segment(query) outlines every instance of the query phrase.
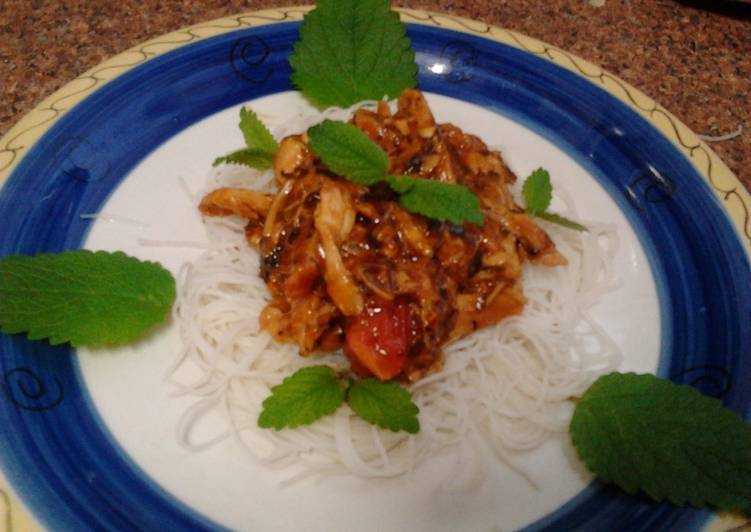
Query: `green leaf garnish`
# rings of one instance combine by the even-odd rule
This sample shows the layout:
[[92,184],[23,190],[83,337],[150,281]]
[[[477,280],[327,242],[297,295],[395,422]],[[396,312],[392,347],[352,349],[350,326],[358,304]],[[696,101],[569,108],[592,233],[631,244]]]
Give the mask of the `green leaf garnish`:
[[404,430],[411,433],[419,432],[418,409],[412,401],[408,391],[395,382],[381,382],[376,379],[369,379],[344,382],[338,379],[333,369],[327,366],[320,365],[300,369],[280,384],[272,388],[272,394],[262,403],[263,409],[258,420],[259,427],[279,429],[311,424],[325,415],[333,414],[346,399],[355,413],[368,422],[395,431]]
[[455,224],[461,224],[466,221],[480,225],[484,224],[484,219],[478,197],[464,185],[444,183],[428,179],[406,176],[390,177],[388,181],[393,190],[401,194],[399,200],[403,208],[408,211],[441,221],[450,221]]
[[411,433],[419,432],[420,427],[417,415],[420,409],[412,402],[409,392],[397,383],[392,381],[382,382],[376,379],[370,378],[352,381],[348,394],[348,402],[353,411],[362,418],[371,423],[395,432],[402,430]]
[[292,81],[301,91],[317,105],[322,107],[335,106],[346,107],[363,100],[381,99],[385,95],[393,99],[405,89],[416,85],[417,66],[410,41],[406,36],[406,26],[400,22],[398,14],[390,10],[390,2],[386,0],[319,0],[315,9],[306,15],[300,28],[300,38],[294,47],[294,53],[289,60],[293,70]]
[[537,214],[546,211],[550,204],[552,197],[552,187],[549,174],[547,170],[540,168],[531,173],[524,182],[522,192],[527,210],[533,214]]
[[171,274],[157,263],[140,261],[121,252],[112,253],[79,250],[53,254],[42,254],[34,256],[9,256],[0,260],[0,329],[7,334],[27,332],[30,340],[48,339],[52,346],[69,341],[72,346],[91,345],[97,346],[124,344],[136,339],[152,327],[166,319],[175,298],[175,281]]
[[527,212],[531,215],[570,229],[581,231],[587,231],[586,227],[561,215],[547,211],[552,199],[552,186],[549,172],[543,168],[539,168],[531,173],[525,180],[522,190],[522,194]]
[[246,148],[234,152],[226,156],[215,159],[213,166],[217,166],[224,163],[239,164],[262,170],[270,168],[273,164],[273,159],[278,149],[278,144],[269,131],[253,111],[243,107],[240,111],[240,122],[239,126],[245,140]]
[[678,506],[690,504],[697,507],[710,504],[721,510],[751,513],[751,427],[732,411],[723,407],[720,401],[703,395],[693,388],[648,375],[612,373],[601,377],[588,389],[577,405],[570,427],[573,444],[588,467],[603,481],[614,483],[630,494],[642,491],[657,501],[667,500]]
[[396,193],[400,194],[400,203],[405,210],[441,221],[448,220],[456,224],[467,222],[482,224],[483,218],[479,200],[476,195],[463,185],[443,183],[426,179],[407,176],[392,176],[388,175],[389,161],[387,154],[363,132],[355,126],[346,123],[327,120],[308,129],[309,145],[323,163],[338,175],[355,183],[368,186],[385,181]]
[[309,145],[321,160],[325,164],[335,173],[355,183],[368,186],[373,185],[380,181],[384,180],[389,168],[389,160],[387,154],[364,133],[354,125],[330,120],[326,120],[321,123],[308,129]]
[[273,428],[278,430],[285,427],[294,428],[301,425],[307,425],[326,415],[331,414],[342,404],[345,398],[345,386],[337,380],[335,373],[331,367],[320,365],[300,369],[291,376],[284,379],[282,383],[272,388],[272,394],[262,403],[263,409],[258,420],[259,426],[263,428]]

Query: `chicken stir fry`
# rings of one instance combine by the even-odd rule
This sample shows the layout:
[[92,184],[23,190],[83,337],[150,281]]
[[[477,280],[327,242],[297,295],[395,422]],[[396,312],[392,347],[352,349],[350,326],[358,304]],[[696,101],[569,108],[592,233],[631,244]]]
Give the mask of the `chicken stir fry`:
[[414,381],[442,365],[442,345],[522,311],[526,301],[521,286],[522,264],[528,260],[548,267],[567,263],[547,234],[514,202],[508,187],[516,178],[497,151],[492,151],[479,139],[450,124],[437,124],[421,92],[407,89],[399,99],[397,112],[392,114],[386,102],[380,102],[376,111],[359,109],[351,120],[389,155],[390,173],[465,185],[479,197],[485,218],[484,225],[441,223],[403,210],[388,186],[362,187],[335,176],[309,149],[305,134],[283,138],[273,166],[279,193],[270,195],[242,189],[219,189],[208,194],[199,205],[202,213],[211,216],[237,215],[247,219],[246,236],[249,244],[262,254],[261,276],[270,288],[271,300],[261,315],[261,325],[279,341],[297,343],[303,356],[319,351],[344,350],[356,375]]

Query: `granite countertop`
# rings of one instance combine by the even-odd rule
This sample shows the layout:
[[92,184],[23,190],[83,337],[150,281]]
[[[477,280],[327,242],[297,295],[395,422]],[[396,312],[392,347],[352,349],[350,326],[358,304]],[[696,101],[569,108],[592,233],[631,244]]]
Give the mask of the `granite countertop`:
[[[711,144],[714,149],[751,191],[751,5],[714,1],[634,0],[420,0],[397,2],[406,7],[428,9],[459,15],[510,28],[563,48],[611,71],[651,96],[699,134],[716,136],[734,132],[742,126],[742,133],[733,139]],[[137,2],[133,0],[4,0],[0,9],[0,136],[49,94],[94,65],[145,40],[176,29],[229,14],[285,4],[311,4],[312,0],[262,0],[254,2],[235,0],[169,0],[157,2]],[[702,10],[698,5],[708,4],[713,11]]]

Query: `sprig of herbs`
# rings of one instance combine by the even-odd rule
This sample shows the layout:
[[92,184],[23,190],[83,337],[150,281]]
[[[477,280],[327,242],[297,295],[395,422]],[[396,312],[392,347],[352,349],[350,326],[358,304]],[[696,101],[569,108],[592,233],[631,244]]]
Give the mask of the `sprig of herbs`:
[[0,261],[0,329],[6,333],[27,332],[30,340],[47,339],[54,345],[67,342],[74,346],[87,345],[98,346],[124,344],[137,339],[153,326],[165,320],[175,299],[175,281],[171,274],[157,263],[140,261],[121,252],[111,253],[100,251],[77,250],[54,254],[41,254],[34,256],[7,256]]
[[323,163],[338,175],[358,184],[369,186],[382,182],[387,183],[399,196],[400,205],[408,211],[441,221],[450,221],[456,224],[467,222],[482,224],[484,220],[478,197],[464,185],[443,183],[426,179],[409,176],[393,176],[388,174],[389,162],[387,154],[363,132],[355,126],[347,123],[326,120],[308,130],[309,145]]
[[262,403],[263,409],[257,422],[261,428],[273,428],[277,430],[310,424],[324,416],[333,414],[345,400],[357,415],[369,422],[395,432],[402,430],[411,433],[419,432],[418,408],[412,401],[408,391],[395,382],[382,382],[374,378],[357,380],[343,379],[339,378],[331,367],[319,365],[300,369],[280,384],[272,388],[272,394]]
[[531,215],[562,226],[579,231],[587,231],[586,227],[561,215],[547,211],[550,205],[552,198],[552,186],[549,172],[543,168],[539,168],[530,174],[526,179],[523,185],[522,194],[527,212]]
[[226,163],[243,165],[258,169],[264,170],[272,167],[274,157],[278,149],[278,144],[270,132],[258,117],[255,112],[243,107],[240,111],[240,121],[239,126],[246,144],[246,148],[241,149],[222,157],[216,158],[212,166],[216,166]]
[[294,53],[289,60],[293,71],[291,80],[312,102],[321,107],[335,106],[346,107],[363,100],[379,100],[384,96],[395,99],[404,89],[416,86],[418,70],[410,40],[406,36],[406,25],[400,22],[398,14],[390,9],[390,0],[319,0],[315,9],[306,14],[300,27],[300,38],[294,46]]

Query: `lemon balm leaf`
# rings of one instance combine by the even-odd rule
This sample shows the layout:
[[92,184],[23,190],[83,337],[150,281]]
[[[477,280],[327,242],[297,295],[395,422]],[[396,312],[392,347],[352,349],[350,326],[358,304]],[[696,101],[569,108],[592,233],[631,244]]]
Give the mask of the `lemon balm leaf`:
[[293,70],[291,80],[304,94],[317,105],[323,107],[335,106],[346,107],[360,101],[396,97],[405,89],[416,85],[417,68],[410,40],[406,35],[406,26],[400,22],[398,14],[392,11],[388,0],[318,0],[316,9],[306,14],[300,27],[300,37],[289,60]]
[[372,185],[386,178],[389,167],[389,160],[387,154],[364,133],[354,125],[336,121],[326,120],[308,130],[309,144],[311,148],[321,160],[325,164],[335,173],[355,183],[363,185]]
[[288,377],[280,384],[272,388],[272,394],[262,403],[263,409],[258,420],[259,426],[263,428],[273,428],[279,430],[286,427],[293,428],[303,425],[308,425],[326,415],[332,414],[344,402],[345,394],[345,386],[337,380],[335,372],[328,366],[319,365],[303,368]]
[[393,189],[401,194],[399,198],[400,205],[407,211],[441,221],[449,221],[455,224],[469,222],[480,225],[484,224],[484,218],[481,210],[479,198],[464,185],[439,182],[427,179],[400,176],[396,178],[390,178],[389,183]]
[[213,166],[217,166],[226,163],[243,165],[262,170],[270,168],[273,164],[273,159],[278,149],[278,144],[266,127],[253,111],[244,107],[240,111],[240,122],[239,126],[246,144],[245,148],[215,159]]
[[721,510],[751,513],[751,427],[739,416],[723,406],[719,400],[702,395],[692,387],[681,385],[650,375],[612,373],[601,377],[588,389],[577,404],[570,426],[572,441],[583,461],[603,481],[615,484],[631,495],[640,491],[657,501],[667,500],[678,506],[690,505],[698,507],[711,505]]
[[414,404],[408,391],[397,383],[392,381],[382,382],[376,379],[371,378],[352,381],[348,393],[347,400],[349,405],[356,414],[365,420],[380,427],[396,432],[403,430],[410,433],[417,433],[420,429],[418,417],[419,408]]
[[27,333],[29,340],[48,339],[52,345],[68,342],[75,347],[83,345],[99,346],[125,344],[138,338],[151,328],[167,318],[175,298],[175,281],[171,274],[157,263],[140,261],[121,252],[112,253],[78,250],[60,253],[31,256],[9,256],[0,260],[0,329],[6,333]]

